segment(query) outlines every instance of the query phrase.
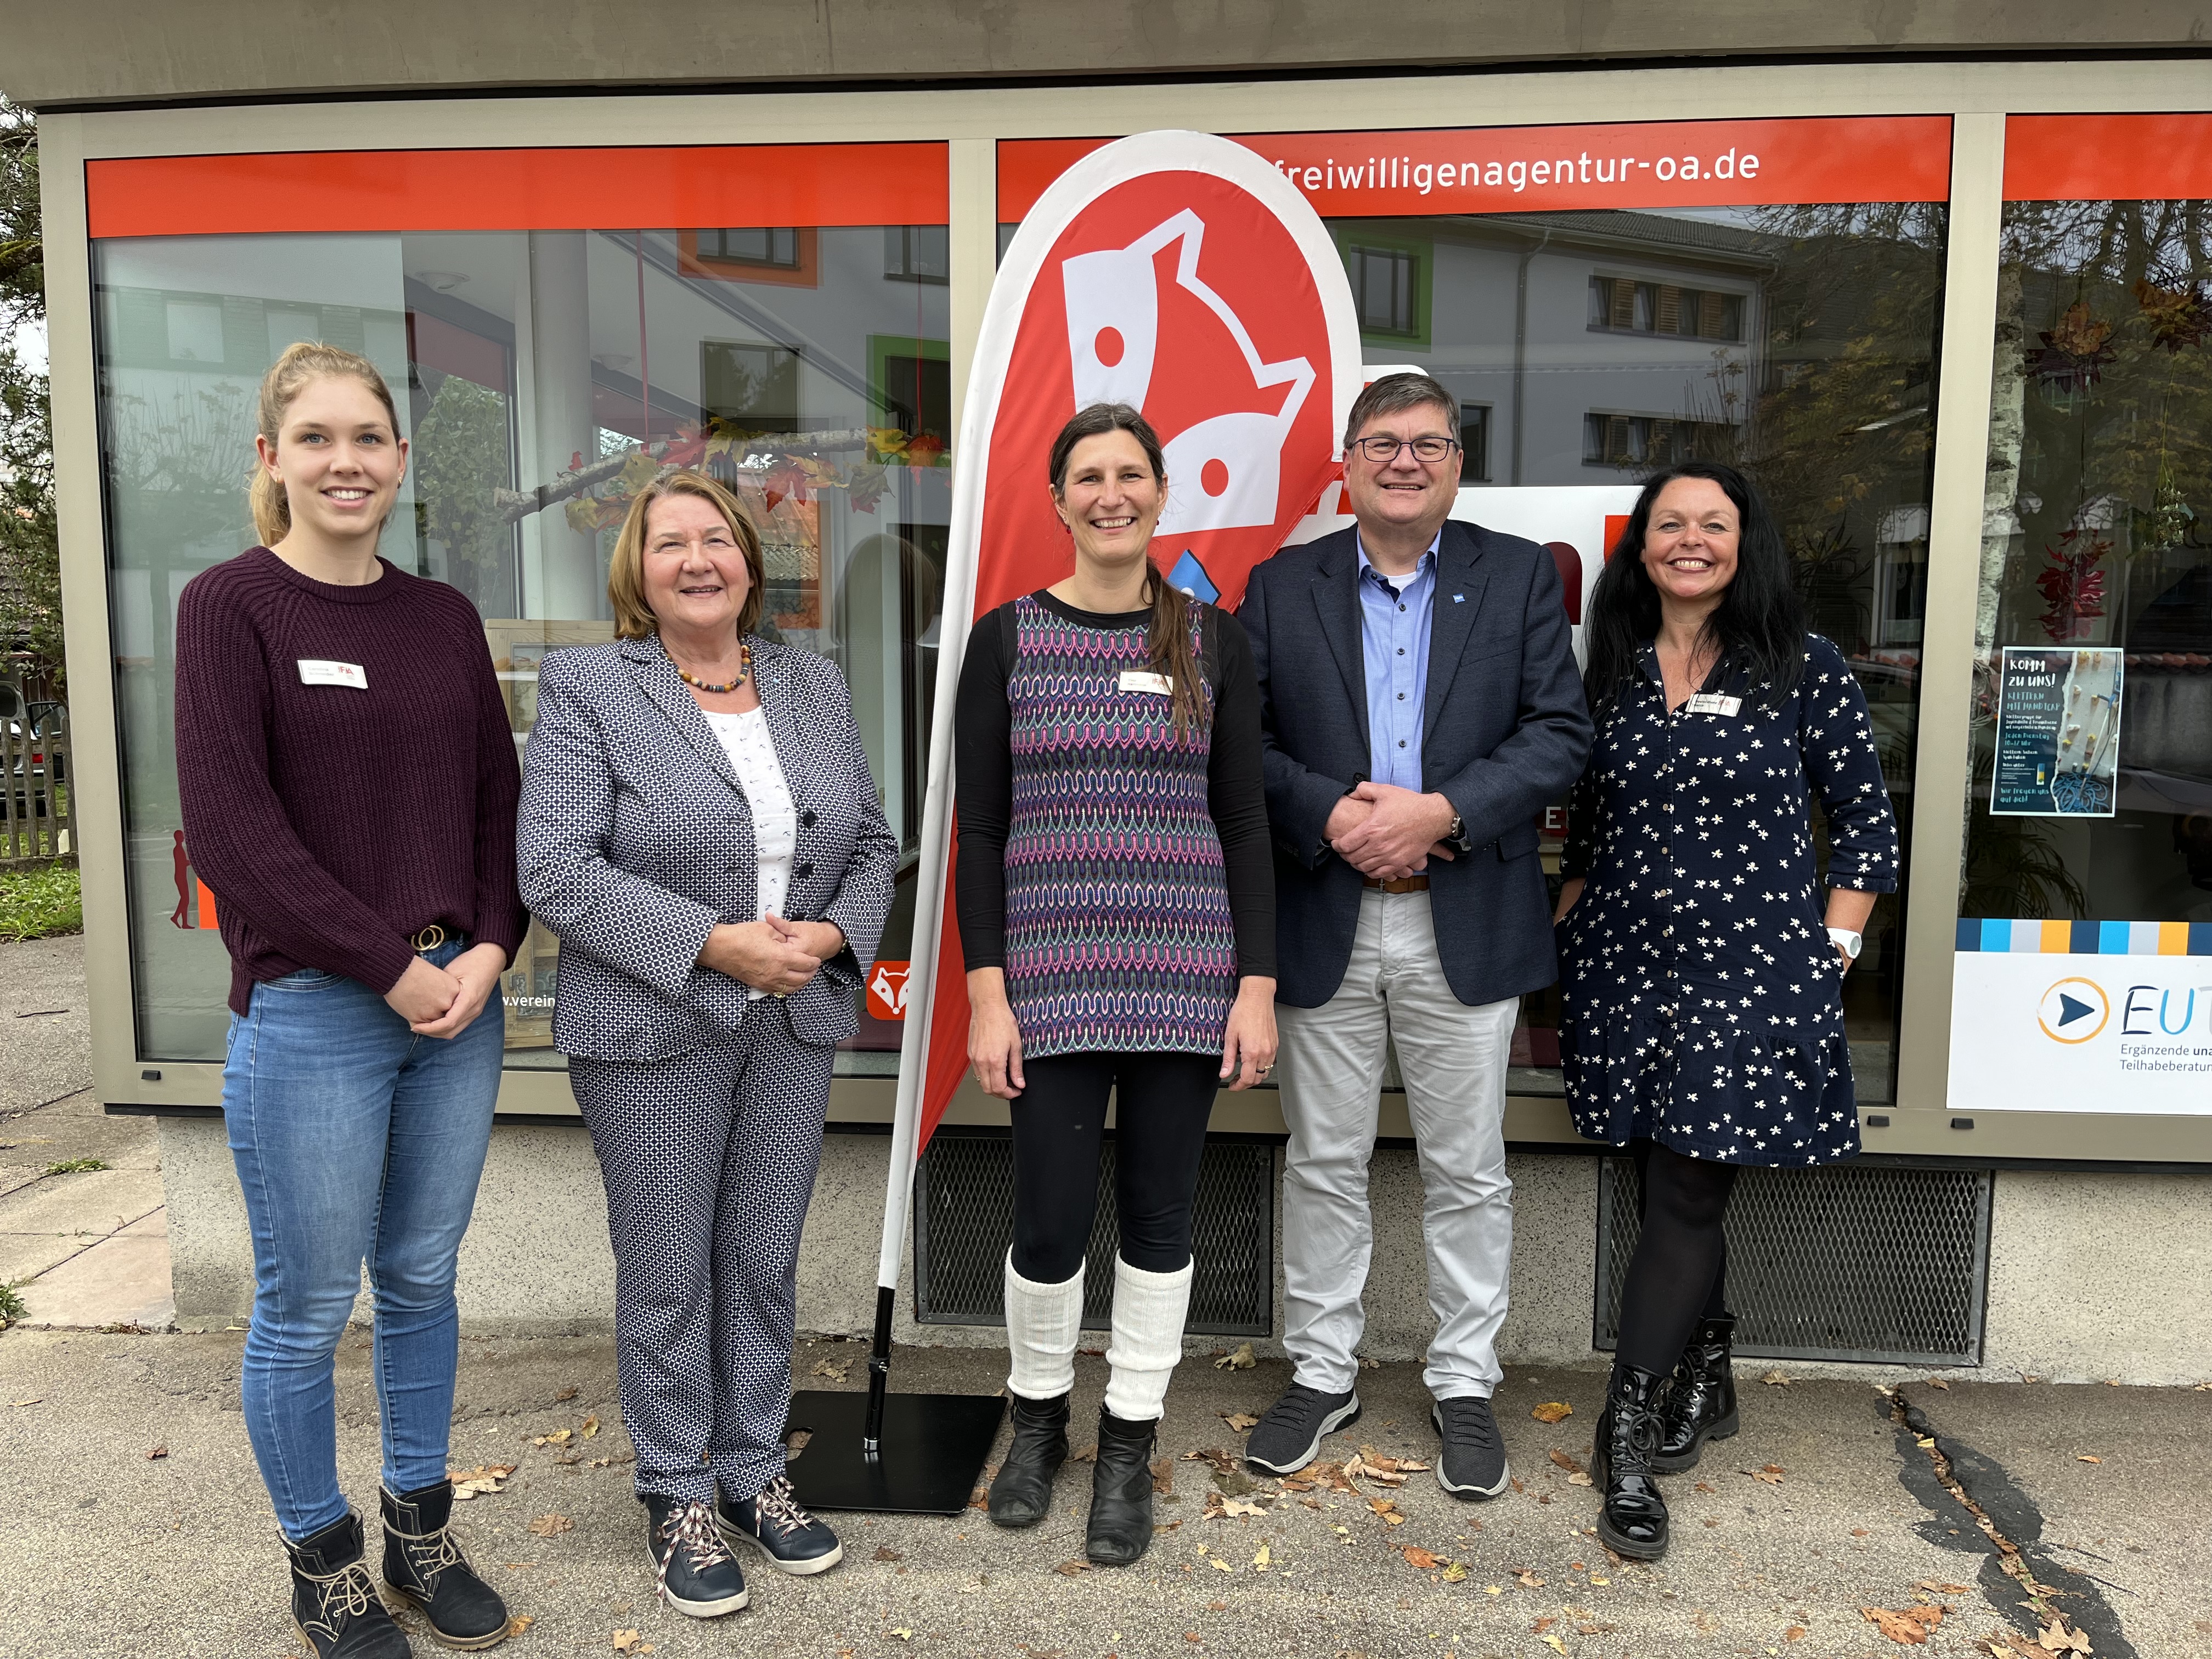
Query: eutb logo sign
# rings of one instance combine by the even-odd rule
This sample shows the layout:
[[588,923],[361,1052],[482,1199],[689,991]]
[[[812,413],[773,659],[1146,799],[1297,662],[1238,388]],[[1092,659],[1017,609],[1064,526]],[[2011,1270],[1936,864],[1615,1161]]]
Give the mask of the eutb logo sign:
[[1153,546],[1153,559],[1176,585],[1233,609],[1253,566],[1275,551],[1333,475],[1343,418],[1362,383],[1357,321],[1339,256],[1320,220],[1297,190],[1244,147],[1205,134],[1158,131],[1121,141],[1084,158],[1046,190],[1025,219],[996,280],[980,341],[975,388],[988,396],[994,354],[1004,360],[987,426],[970,415],[964,426],[988,432],[988,454],[959,458],[984,483],[972,617],[1068,574],[1073,555],[1048,500],[1048,447],[1069,416],[1095,402],[1126,403],[1141,410],[1163,438],[1170,492]]

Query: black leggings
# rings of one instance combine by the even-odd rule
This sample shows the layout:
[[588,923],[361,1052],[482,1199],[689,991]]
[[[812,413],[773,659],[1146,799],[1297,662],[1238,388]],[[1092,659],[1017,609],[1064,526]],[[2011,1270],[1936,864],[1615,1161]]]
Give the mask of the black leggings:
[[1723,1224],[1738,1167],[1714,1160],[1688,1158],[1644,1139],[1631,1148],[1643,1173],[1643,1225],[1624,1285],[1616,1363],[1663,1376],[1672,1373],[1698,1319],[1723,1316],[1725,1308],[1725,1249]]
[[1064,1284],[1084,1267],[1098,1193],[1102,1139],[1109,1091],[1116,1103],[1116,1192],[1121,1255],[1131,1267],[1151,1273],[1176,1273],[1190,1261],[1193,1204],[1210,1111],[1218,1084],[1218,1056],[1191,1054],[1085,1054],[1024,1060],[1025,1088],[1011,1103],[1015,1173],[1013,1267],[1022,1277],[1039,1283]]

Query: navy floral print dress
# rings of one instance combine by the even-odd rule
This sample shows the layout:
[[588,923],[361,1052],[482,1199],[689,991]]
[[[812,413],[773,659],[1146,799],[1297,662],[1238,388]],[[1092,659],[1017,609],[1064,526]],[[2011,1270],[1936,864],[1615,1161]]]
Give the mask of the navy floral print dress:
[[1808,635],[1802,678],[1791,696],[1767,708],[1765,690],[1722,664],[1703,690],[1741,701],[1735,713],[1669,710],[1654,647],[1601,723],[1589,764],[1573,796],[1563,874],[1588,883],[1561,925],[1564,1081],[1577,1132],[1616,1146],[1645,1135],[1681,1155],[1750,1165],[1804,1165],[1852,1158],[1859,1152],[1857,1115],[1840,997],[1841,963],[1826,931],[1809,805],[1817,794],[1828,818],[1829,885],[1881,893],[1896,890],[1899,846],[1863,692],[1835,645]]

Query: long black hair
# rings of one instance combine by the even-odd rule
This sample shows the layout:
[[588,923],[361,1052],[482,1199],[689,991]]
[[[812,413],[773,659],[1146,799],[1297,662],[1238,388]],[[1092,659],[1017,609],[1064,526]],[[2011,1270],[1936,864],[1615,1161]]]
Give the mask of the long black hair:
[[1704,625],[1699,643],[1712,647],[1733,672],[1745,677],[1756,700],[1778,704],[1790,696],[1802,676],[1806,633],[1804,611],[1778,528],[1755,489],[1736,468],[1692,459],[1663,468],[1647,481],[1591,594],[1586,614],[1586,692],[1593,714],[1602,716],[1638,671],[1641,647],[1657,635],[1661,620],[1660,593],[1641,560],[1649,523],[1659,495],[1668,484],[1683,477],[1709,480],[1727,494],[1737,512],[1740,529],[1735,576]]
[[[1171,724],[1177,738],[1205,729],[1208,711],[1190,638],[1189,599],[1167,580],[1147,554],[1148,660],[1153,669],[1170,680]],[[1137,409],[1122,404],[1093,404],[1080,410],[1060,428],[1048,452],[1048,474],[1054,497],[1063,495],[1073,449],[1084,440],[1119,431],[1128,433],[1139,445],[1157,482],[1166,484],[1164,448],[1152,425]]]

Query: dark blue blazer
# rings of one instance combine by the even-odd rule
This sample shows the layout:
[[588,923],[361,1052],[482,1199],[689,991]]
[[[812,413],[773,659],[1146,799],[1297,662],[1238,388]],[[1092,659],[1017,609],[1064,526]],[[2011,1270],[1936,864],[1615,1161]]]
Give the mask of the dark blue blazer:
[[[1424,788],[1445,794],[1462,819],[1469,850],[1426,866],[1437,945],[1448,984],[1462,1004],[1484,1005],[1547,987],[1558,978],[1549,897],[1537,853],[1541,810],[1565,799],[1583,770],[1594,733],[1572,653],[1562,587],[1550,552],[1535,543],[1452,520],[1442,528],[1426,680],[1422,767]],[[1306,545],[1284,549],[1255,570],[1237,615],[1251,642],[1262,698],[1264,784],[1275,848],[1279,1001],[1298,1007],[1321,1006],[1339,989],[1350,957],[1363,890],[1358,872],[1323,846],[1323,828],[1337,800],[1371,774],[1355,532],[1350,528]]]

